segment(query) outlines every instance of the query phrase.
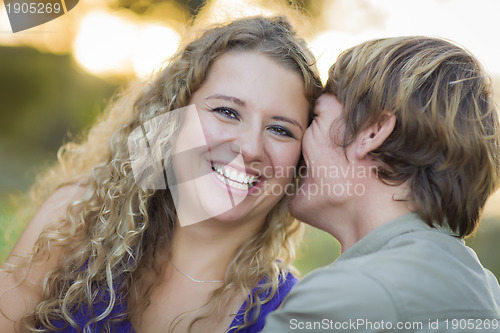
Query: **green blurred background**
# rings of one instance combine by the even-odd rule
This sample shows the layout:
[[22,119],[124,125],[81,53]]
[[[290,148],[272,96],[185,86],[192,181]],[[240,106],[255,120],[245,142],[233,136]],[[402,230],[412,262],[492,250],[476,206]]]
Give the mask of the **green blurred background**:
[[[90,127],[94,119],[102,111],[111,95],[128,80],[141,76],[160,65],[159,59],[166,59],[176,48],[184,26],[203,8],[204,18],[211,22],[244,15],[276,13],[278,6],[294,7],[305,12],[307,19],[297,21],[298,30],[308,41],[319,60],[318,65],[324,80],[328,68],[341,50],[370,38],[406,34],[425,34],[440,35],[457,41],[470,48],[490,69],[497,87],[499,71],[494,46],[489,45],[484,23],[476,23],[483,33],[474,35],[474,31],[465,30],[456,23],[456,18],[478,9],[463,7],[464,1],[448,1],[430,0],[425,3],[433,6],[438,23],[419,25],[410,18],[398,20],[402,12],[420,12],[420,4],[411,9],[394,1],[385,1],[383,6],[379,6],[378,0],[328,1],[277,1],[271,5],[269,1],[203,1],[111,0],[101,1],[89,0],[80,2],[72,11],[60,18],[35,28],[14,34],[10,30],[4,7],[0,7],[0,77],[0,263],[5,259],[14,244],[23,223],[14,217],[15,207],[9,200],[10,196],[27,190],[38,172],[54,162],[60,145]],[[485,266],[500,277],[500,254],[498,243],[500,236],[499,201],[496,194],[488,204],[484,219],[477,233],[467,239],[467,243],[474,248]],[[331,237],[320,231],[308,227],[296,264],[303,274],[334,261],[340,253],[339,244]],[[496,8],[478,7],[482,14],[492,12]],[[148,31],[155,31],[160,34],[148,36]],[[22,202],[13,203],[22,207]],[[485,39],[478,41],[478,35]]]

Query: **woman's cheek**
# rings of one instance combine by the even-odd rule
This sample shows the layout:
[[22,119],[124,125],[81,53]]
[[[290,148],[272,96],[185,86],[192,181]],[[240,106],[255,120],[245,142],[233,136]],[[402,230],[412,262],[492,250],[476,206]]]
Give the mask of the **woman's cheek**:
[[299,143],[292,148],[294,149],[290,149],[288,155],[288,165],[291,165],[296,166],[300,158],[301,154],[301,144]]
[[288,149],[282,149],[279,155],[276,160],[278,164],[274,164],[275,168],[282,169],[284,172],[281,173],[287,182],[292,180],[296,171],[295,169],[300,159],[301,153],[300,145],[296,145],[295,147],[288,147]]

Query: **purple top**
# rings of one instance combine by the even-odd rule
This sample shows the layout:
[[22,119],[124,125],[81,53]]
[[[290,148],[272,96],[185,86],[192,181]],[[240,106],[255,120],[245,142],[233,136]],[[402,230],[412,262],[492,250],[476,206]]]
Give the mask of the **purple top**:
[[[262,305],[257,321],[252,325],[241,330],[238,332],[245,333],[251,333],[260,332],[263,328],[265,323],[265,319],[268,314],[278,308],[285,297],[298,280],[293,274],[288,273],[284,281],[281,282],[273,298],[268,302]],[[95,317],[86,306],[82,306],[79,312],[73,318],[79,327],[83,328],[90,318]],[[129,320],[114,324],[110,324],[112,332],[136,333]],[[126,301],[118,302],[107,317],[117,317],[122,313],[126,313]],[[77,333],[78,329],[66,324],[63,320],[53,321],[54,326],[62,328],[66,328],[59,332],[69,333]],[[101,297],[101,301],[94,304],[94,313],[98,314],[105,311],[110,297]],[[232,322],[230,327],[241,324],[244,320],[243,316],[247,301],[245,301],[239,310]],[[99,332],[103,331],[103,324],[104,320],[90,325],[90,332]],[[262,300],[270,294],[270,290],[263,293],[259,296]],[[233,333],[236,329],[231,329],[226,333]],[[253,293],[257,288],[256,287],[248,297],[252,297]],[[265,279],[258,283],[262,284]]]

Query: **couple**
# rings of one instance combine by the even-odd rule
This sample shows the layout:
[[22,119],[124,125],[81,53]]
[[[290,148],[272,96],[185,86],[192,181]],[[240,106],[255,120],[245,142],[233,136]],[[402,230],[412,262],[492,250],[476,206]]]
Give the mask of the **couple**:
[[[390,38],[366,42],[343,53],[331,68],[327,85],[323,90],[311,54],[284,19],[255,17],[212,28],[181,49],[171,62],[146,85],[127,89],[109,108],[106,116],[92,129],[86,141],[62,147],[59,164],[37,186],[51,192],[27,226],[0,272],[0,331],[125,332],[187,332],[400,331],[410,323],[422,323],[413,331],[473,331],[482,327],[497,332],[500,313],[500,288],[494,276],[482,267],[475,255],[462,240],[476,229],[486,198],[499,187],[498,122],[487,78],[473,56],[447,41],[423,37]],[[332,266],[309,273],[299,284],[291,265],[303,227],[289,215],[288,206],[295,217],[330,233],[341,242],[343,255]],[[296,166],[306,164],[308,173],[299,179]],[[331,175],[332,166],[341,171]]]

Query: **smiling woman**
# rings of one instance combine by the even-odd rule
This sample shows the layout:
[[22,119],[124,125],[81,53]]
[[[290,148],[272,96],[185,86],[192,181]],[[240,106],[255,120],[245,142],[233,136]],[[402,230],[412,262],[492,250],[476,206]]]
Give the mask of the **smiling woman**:
[[[262,219],[281,198],[284,191],[275,196],[269,189],[277,185],[284,189],[286,185],[292,181],[291,175],[276,177],[270,173],[264,174],[263,169],[279,170],[297,164],[300,156],[300,146],[302,134],[308,123],[308,102],[305,96],[303,84],[300,74],[291,71],[269,57],[258,52],[240,52],[225,53],[214,63],[204,84],[193,95],[190,102],[196,106],[207,145],[206,151],[198,154],[191,164],[176,165],[174,157],[174,172],[177,176],[181,172],[195,174],[209,174],[209,170],[218,166],[221,172],[211,172],[212,177],[198,178],[194,192],[207,217],[213,216],[218,220],[229,220],[257,228],[262,224]],[[219,198],[228,195],[236,199],[239,195],[243,199],[232,209],[228,210]],[[182,126],[174,152],[179,144],[183,144],[193,133],[192,127]],[[192,207],[191,197],[182,199]],[[252,178],[252,182],[244,185],[247,176]],[[196,177],[183,175],[183,179],[193,179]]]
[[49,189],[50,195],[29,224],[0,273],[0,332],[13,332],[16,327],[31,331],[39,329],[68,332],[134,331],[141,332],[257,332],[263,327],[265,316],[277,307],[296,281],[291,265],[302,227],[290,217],[287,207],[288,195],[275,189],[294,186],[293,173],[283,174],[282,170],[293,168],[299,163],[301,139],[311,117],[312,106],[322,89],[311,54],[283,18],[254,17],[211,28],[187,45],[147,84],[132,87],[116,98],[105,116],[91,131],[86,142],[68,144],[59,151],[60,165],[48,172],[36,187]]

